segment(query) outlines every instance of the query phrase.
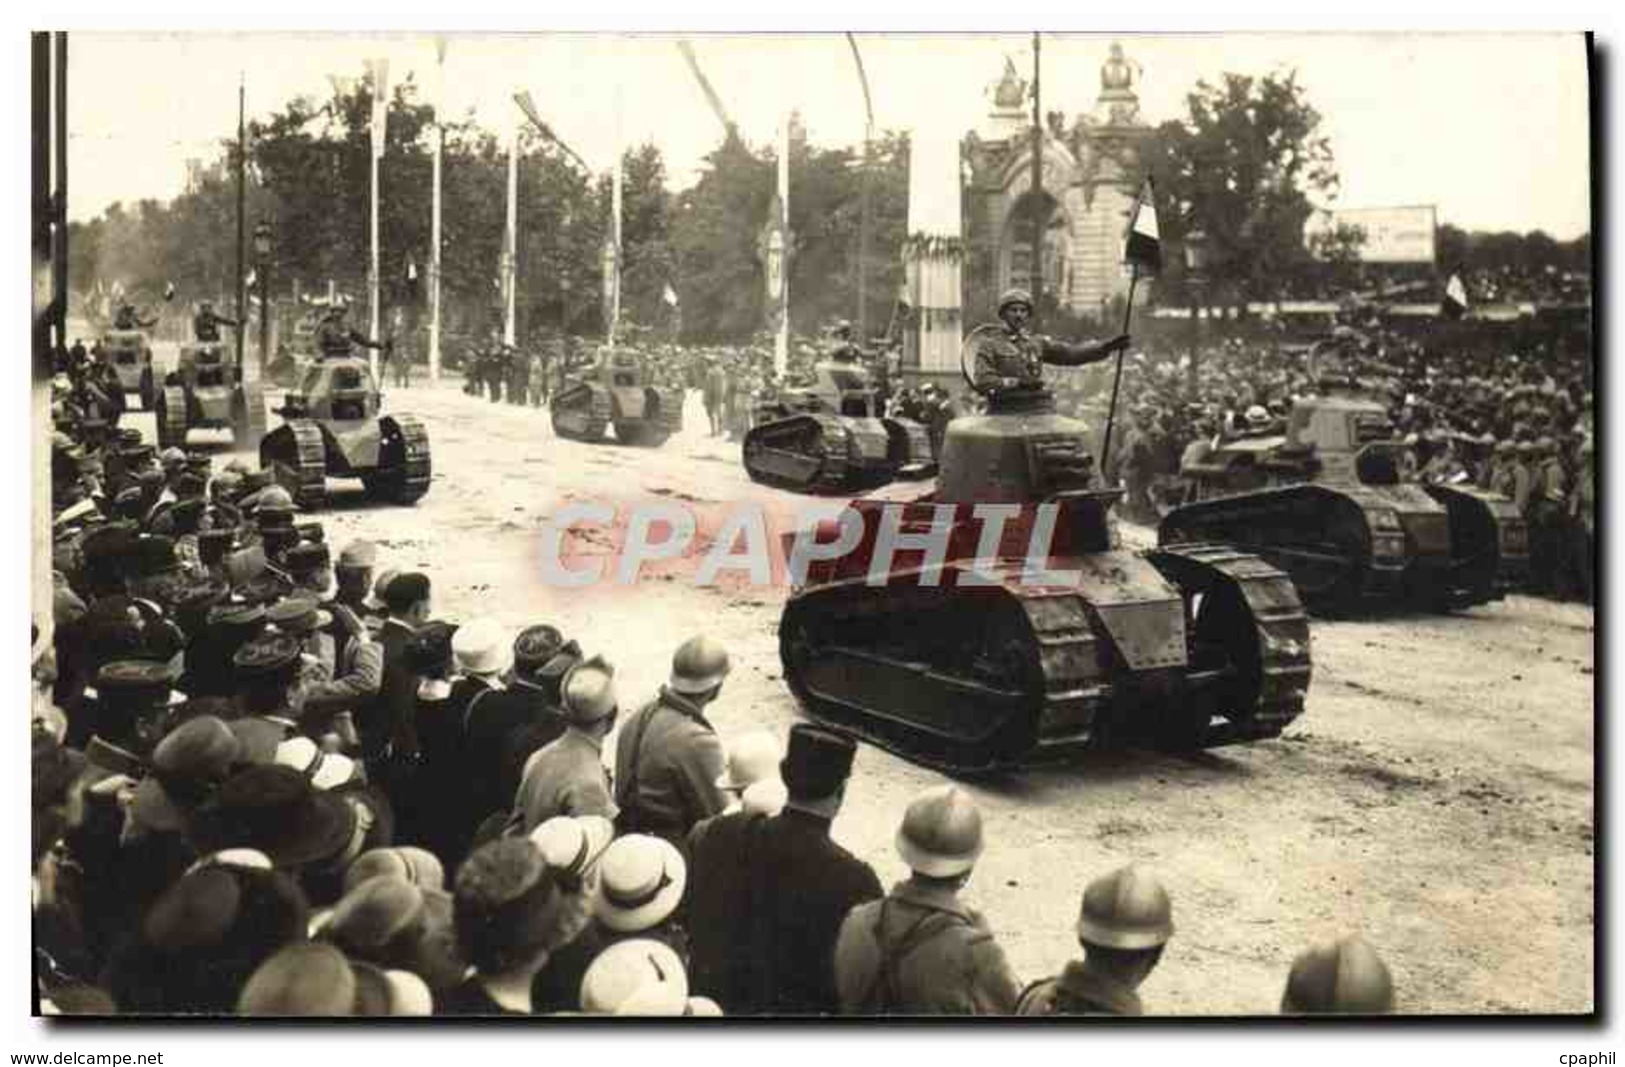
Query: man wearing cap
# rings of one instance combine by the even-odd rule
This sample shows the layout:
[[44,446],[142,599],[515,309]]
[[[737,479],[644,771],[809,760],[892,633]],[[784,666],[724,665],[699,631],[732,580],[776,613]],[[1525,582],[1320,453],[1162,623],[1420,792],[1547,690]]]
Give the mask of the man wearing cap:
[[511,698],[526,708],[526,720],[507,735],[500,761],[500,784],[505,795],[512,797],[518,789],[526,764],[535,753],[561,736],[567,727],[562,708],[561,688],[565,675],[584,658],[579,643],[567,640],[556,627],[539,623],[523,630],[515,637],[508,692]]
[[623,728],[616,746],[615,800],[620,810],[619,831],[656,834],[678,845],[698,821],[723,812],[729,799],[716,783],[725,770],[724,751],[704,710],[717,698],[730,668],[728,653],[717,641],[698,635],[681,645],[674,655],[670,679],[653,700],[634,713]]
[[830,827],[841,807],[856,748],[849,738],[822,727],[798,723],[791,731],[788,748],[779,768],[788,795],[782,813],[769,817],[743,811],[700,822],[688,839],[692,879],[688,907],[694,989],[720,1003],[728,1014],[833,1014],[841,1009],[832,960],[842,921],[855,906],[882,897],[882,887],[873,869],[830,838]]
[[615,725],[618,707],[611,666],[596,656],[573,667],[563,683],[565,732],[529,757],[513,803],[512,823],[525,835],[555,816],[600,816],[613,820],[617,814],[602,754],[603,742]]
[[835,974],[842,1010],[850,1014],[1010,1014],[1017,1005],[1019,986],[984,917],[961,902],[956,894],[969,878],[983,847],[981,817],[970,797],[955,786],[941,786],[925,791],[909,805],[896,838],[898,852],[913,872],[908,880],[897,884],[883,900],[859,905],[843,921],[835,950]]
[[1023,992],[1016,1011],[1023,1015],[1142,1015],[1143,1010],[1137,990],[1159,962],[1173,929],[1169,896],[1155,875],[1131,865],[1090,883],[1083,896],[1077,930],[1078,939],[1085,951],[1085,959],[1067,963],[1060,975],[1034,983]]
[[334,592],[328,607],[331,612],[333,604],[344,604],[371,630],[382,624],[381,606],[371,598],[377,555],[376,546],[369,541],[357,540],[349,543],[342,549],[334,567]]

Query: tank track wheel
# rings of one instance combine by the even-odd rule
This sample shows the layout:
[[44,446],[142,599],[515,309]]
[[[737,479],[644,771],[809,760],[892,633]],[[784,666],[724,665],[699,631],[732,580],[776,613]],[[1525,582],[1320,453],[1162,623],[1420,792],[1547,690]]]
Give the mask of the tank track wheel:
[[1312,671],[1309,619],[1289,575],[1258,558],[1223,544],[1186,544],[1149,551],[1146,557],[1180,588],[1192,619],[1188,634],[1191,664],[1198,672],[1219,672],[1223,677],[1211,709],[1226,720],[1223,725],[1174,721],[1158,740],[1165,747],[1191,749],[1273,737],[1302,713]]
[[288,490],[296,506],[306,510],[318,510],[326,505],[326,446],[320,426],[308,420],[292,419],[276,430],[266,435],[260,446],[261,467],[272,471],[275,481]]
[[174,386],[167,386],[156,396],[155,419],[159,448],[179,447],[184,448],[188,427],[188,413],[184,389]]
[[400,505],[411,505],[428,491],[431,475],[430,447],[427,432],[416,417],[408,414],[399,414],[380,418],[380,468],[365,481],[370,494]]
[[584,385],[567,389],[555,398],[551,406],[551,418],[555,435],[567,439],[594,443],[602,440],[611,421],[612,411],[608,394]]

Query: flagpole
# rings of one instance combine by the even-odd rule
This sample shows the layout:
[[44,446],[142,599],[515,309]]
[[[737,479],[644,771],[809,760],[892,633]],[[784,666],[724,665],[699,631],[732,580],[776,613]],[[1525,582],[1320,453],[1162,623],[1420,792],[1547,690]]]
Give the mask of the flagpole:
[[623,167],[624,146],[623,141],[623,99],[621,86],[617,72],[614,94],[614,159],[612,175],[612,214],[611,235],[613,255],[608,330],[608,344],[612,352],[615,346],[621,307],[622,251]]
[[435,129],[432,164],[431,255],[429,268],[430,274],[430,326],[428,352],[430,382],[439,382],[441,366],[440,338],[441,328],[442,161],[443,143],[443,115],[445,90],[444,63],[446,42],[443,37],[436,40],[437,66],[437,79],[434,117]]
[[[1125,351],[1120,349],[1117,354],[1112,395],[1109,408],[1099,467],[1103,476],[1106,471],[1121,380]],[[1139,277],[1138,262],[1131,261],[1131,282],[1128,292],[1121,333],[1128,334],[1135,291]]]
[[[369,233],[370,243],[369,270],[369,338],[376,341],[380,331],[379,163],[383,148],[383,132],[379,118],[381,108],[387,113],[387,104],[382,102],[385,86],[381,60],[374,60],[372,66],[372,111],[371,146],[369,174]],[[378,371],[376,350],[368,349],[369,370],[376,379]]]
[[[235,275],[236,303],[236,318],[239,324],[245,323],[246,289],[244,270],[245,244],[246,165],[245,76],[240,72],[239,89],[239,124],[238,131],[236,189],[236,271]],[[242,378],[244,363],[244,340],[245,328],[240,325],[235,331],[235,358],[239,382]]]
[[779,327],[775,345],[776,362],[781,376],[787,370],[789,325],[788,320],[789,261],[790,239],[788,198],[789,191],[790,114],[787,109],[780,127],[780,138],[777,181],[781,213],[780,228],[784,244],[781,266],[780,304]]
[[504,293],[504,317],[503,338],[506,345],[515,345],[515,311],[517,224],[517,169],[519,129],[516,121],[512,131],[509,149],[507,172],[506,216],[502,270]]

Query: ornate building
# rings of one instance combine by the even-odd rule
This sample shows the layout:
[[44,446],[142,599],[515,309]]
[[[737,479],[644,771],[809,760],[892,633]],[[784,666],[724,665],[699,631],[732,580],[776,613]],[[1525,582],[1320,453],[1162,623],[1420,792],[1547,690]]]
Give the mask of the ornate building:
[[1038,267],[1043,281],[1041,302],[1081,316],[1098,317],[1127,290],[1128,279],[1120,263],[1123,233],[1141,177],[1140,148],[1152,130],[1140,117],[1135,87],[1141,68],[1114,42],[1100,72],[1100,91],[1093,110],[1075,115],[1069,126],[1063,111],[1048,111],[1042,138],[1041,189],[1035,197],[1032,187],[1032,126],[1029,88],[1008,60],[1002,78],[991,88],[992,108],[982,129],[967,136],[965,146],[970,174],[965,198],[971,245],[982,261],[968,264],[973,290],[965,295],[973,315],[990,312],[997,292],[1012,285],[1033,288],[1033,214],[1043,220],[1044,238]]

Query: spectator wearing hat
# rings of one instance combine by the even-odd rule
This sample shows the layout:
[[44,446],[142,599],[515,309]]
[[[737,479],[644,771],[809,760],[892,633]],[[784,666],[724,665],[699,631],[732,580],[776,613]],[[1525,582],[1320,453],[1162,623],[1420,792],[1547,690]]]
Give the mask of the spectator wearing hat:
[[563,734],[536,752],[526,763],[513,805],[512,824],[525,835],[556,816],[600,816],[613,821],[617,813],[602,752],[603,742],[614,727],[618,711],[612,667],[597,656],[573,667],[563,683],[564,716],[568,724]]
[[286,946],[264,962],[244,986],[235,1006],[238,1015],[257,1017],[403,1017],[432,1015],[432,996],[422,980],[408,971],[382,969],[367,963],[349,960],[341,951],[327,944],[305,943]]
[[136,786],[127,812],[128,824],[140,832],[189,834],[194,813],[212,801],[222,784],[246,763],[247,751],[243,741],[218,716],[202,715],[178,725],[159,742],[152,755],[149,774]]
[[267,621],[274,631],[294,638],[299,643],[301,662],[301,683],[310,684],[330,680],[333,674],[336,655],[334,639],[324,630],[331,624],[331,616],[320,608],[315,597],[296,593],[271,605],[266,612]]
[[[875,871],[830,838],[831,825],[841,807],[856,748],[849,738],[822,727],[799,724],[791,729],[788,747],[779,768],[787,794],[783,812],[769,817],[742,810],[699,823],[688,841],[694,875],[687,912],[693,947],[692,977],[695,990],[719,1002],[728,1014],[833,1014],[841,1007],[832,966],[841,922],[854,907],[884,895]],[[748,755],[751,749],[741,744],[735,755]]]
[[1294,960],[1283,995],[1280,1010],[1282,1014],[1305,1015],[1383,1015],[1393,1011],[1393,984],[1388,968],[1376,951],[1361,937],[1354,935],[1338,941],[1313,947],[1302,953]]
[[616,747],[615,800],[620,811],[618,827],[622,832],[652,833],[675,843],[682,842],[696,823],[724,811],[729,798],[716,784],[726,769],[722,746],[704,710],[717,699],[730,668],[728,652],[710,637],[698,636],[686,641],[674,654],[670,680],[651,701],[632,715],[623,727]]
[[237,651],[263,631],[266,624],[264,607],[223,601],[208,609],[202,631],[188,644],[183,660],[183,673],[177,685],[192,698],[236,695],[236,680],[232,662]]
[[843,921],[835,950],[835,974],[842,1010],[848,1014],[1005,1015],[1015,1010],[1020,987],[984,918],[959,900],[957,893],[969,878],[983,847],[982,819],[969,795],[949,784],[925,791],[908,806],[896,838],[897,850],[912,872],[909,879],[896,885],[884,899],[860,905]]
[[436,851],[448,868],[455,868],[467,853],[483,823],[500,812],[504,822],[513,794],[502,795],[499,778],[501,755],[509,733],[523,725],[528,715],[523,702],[510,699],[502,679],[510,664],[511,637],[493,621],[481,620],[459,627],[452,638],[453,663],[461,676],[452,685],[450,696],[444,707],[446,740],[444,763],[425,772],[449,788],[435,802],[440,814]]
[[364,705],[356,724],[360,735],[362,758],[370,765],[376,764],[385,772],[377,778],[393,796],[397,788],[405,788],[420,756],[415,724],[417,677],[406,664],[406,648],[417,627],[429,619],[431,608],[431,585],[427,576],[416,572],[393,575],[379,592],[388,613],[378,631],[383,653],[383,670],[377,698]]
[[1076,933],[1086,955],[1082,961],[1069,962],[1059,975],[1032,984],[1022,993],[1017,1010],[1022,1015],[1142,1015],[1143,1011],[1137,989],[1156,966],[1173,931],[1169,896],[1155,875],[1131,865],[1091,882],[1084,892]]
[[350,885],[350,874],[346,875],[347,888],[318,933],[318,937],[340,948],[352,961],[363,961],[381,968],[405,971],[418,975],[432,991],[443,992],[454,988],[463,981],[467,966],[457,955],[452,916],[452,898],[443,888],[420,885],[398,874],[375,874]]
[[346,605],[361,620],[375,626],[383,620],[370,596],[377,562],[377,548],[372,542],[358,539],[347,544],[342,548],[333,568],[334,582],[333,603]]
[[787,794],[779,772],[784,749],[769,730],[752,730],[726,742],[727,769],[717,785],[733,798],[723,814],[730,814],[741,810],[775,816],[784,806]]
[[163,735],[169,710],[185,698],[172,690],[173,668],[167,663],[141,659],[122,659],[104,664],[95,675],[95,688],[86,690],[88,716],[95,738],[144,758],[152,751]]
[[285,872],[211,862],[179,878],[153,902],[136,929],[136,936],[116,953],[108,968],[108,988],[121,1012],[228,1014],[257,967],[281,948],[304,939],[309,906],[297,885]]
[[568,640],[555,626],[540,624],[525,628],[515,639],[509,688],[512,700],[523,703],[529,714],[524,724],[509,734],[500,761],[500,779],[506,794],[511,797],[518,788],[524,767],[533,754],[562,735],[566,726],[560,690],[564,677],[583,657],[579,644]]
[[397,834],[401,841],[433,844],[434,829],[445,816],[440,809],[442,795],[463,787],[440,774],[455,766],[457,734],[453,717],[445,713],[451,694],[452,653],[451,644],[457,625],[435,619],[419,626],[404,647],[404,667],[416,683],[414,699],[414,733],[419,745],[419,759],[409,774],[398,774],[386,784],[397,819]]
[[454,921],[461,953],[473,969],[470,978],[438,1000],[437,1011],[447,1015],[529,1014],[533,1011],[532,982],[553,951],[566,941],[592,905],[590,896],[570,889],[547,864],[540,850],[529,839],[505,837],[477,848],[457,873],[454,895]]
[[682,962],[668,946],[653,940],[633,939],[618,943],[601,953],[582,977],[579,990],[579,1010],[589,1015],[668,1017],[721,1015],[715,1004],[702,997],[690,997],[687,975]]
[[297,732],[299,714],[295,694],[301,668],[301,646],[297,637],[268,630],[239,647],[232,659],[238,706],[242,716],[261,720],[258,724],[268,735],[275,729],[277,742]]
[[580,934],[578,947],[593,946],[598,952],[619,941],[635,937],[656,940],[668,945],[686,964],[691,950],[686,926],[678,909],[684,898],[689,868],[682,854],[668,841],[651,835],[631,834],[615,838],[603,852],[597,864],[597,883],[592,906],[593,917],[590,926]]
[[324,646],[332,648],[333,659],[330,677],[308,680],[301,693],[305,728],[313,732],[332,731],[346,749],[357,749],[361,741],[354,719],[363,707],[377,700],[383,681],[384,650],[350,606],[334,600],[325,611],[318,604],[315,616],[319,626],[324,615],[331,619],[331,624],[316,637],[328,639]]

